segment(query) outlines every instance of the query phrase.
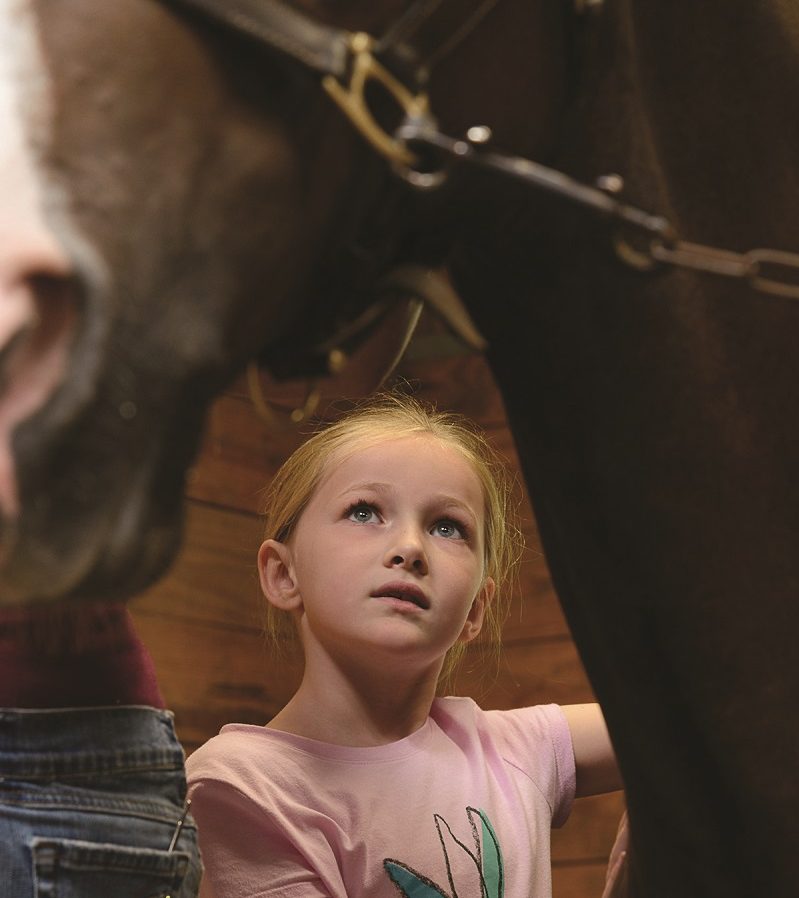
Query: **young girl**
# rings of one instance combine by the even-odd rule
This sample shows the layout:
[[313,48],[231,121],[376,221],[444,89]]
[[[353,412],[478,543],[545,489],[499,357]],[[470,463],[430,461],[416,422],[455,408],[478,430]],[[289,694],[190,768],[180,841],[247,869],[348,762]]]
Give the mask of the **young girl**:
[[527,898],[551,895],[550,828],[565,821],[574,797],[621,787],[611,748],[598,706],[543,706],[507,711],[483,711],[469,698],[436,698],[440,676],[485,626],[497,632],[501,619],[498,588],[514,556],[514,529],[508,525],[508,479],[487,442],[460,418],[427,410],[410,399],[387,397],[361,407],[305,443],[278,472],[271,486],[264,541],[258,556],[260,580],[272,620],[288,619],[299,638],[306,663],[300,688],[287,705],[264,727],[230,724],[189,758],[187,768],[205,868],[203,898],[320,898],[435,898]]

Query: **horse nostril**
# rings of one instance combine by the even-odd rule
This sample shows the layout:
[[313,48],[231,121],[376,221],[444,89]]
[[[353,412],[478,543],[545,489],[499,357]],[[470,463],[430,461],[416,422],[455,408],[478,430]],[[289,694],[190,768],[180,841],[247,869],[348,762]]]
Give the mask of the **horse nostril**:
[[77,291],[73,277],[49,274],[36,274],[7,287],[0,286],[0,507],[8,515],[17,511],[17,491],[14,462],[11,455],[12,436],[16,425],[42,407],[54,393],[64,378],[78,318]]
[[[0,377],[3,393],[11,387],[28,396],[28,402],[34,399],[31,394],[59,377],[66,358],[66,354],[77,316],[75,292],[71,278],[48,275],[34,275],[23,284],[3,295],[0,290]],[[0,399],[4,405],[7,399]]]

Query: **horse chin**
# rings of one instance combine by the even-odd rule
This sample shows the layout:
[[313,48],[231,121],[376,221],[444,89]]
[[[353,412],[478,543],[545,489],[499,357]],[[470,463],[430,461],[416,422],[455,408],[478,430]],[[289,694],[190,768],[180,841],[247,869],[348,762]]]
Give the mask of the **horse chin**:
[[[99,523],[90,532],[81,527],[84,544],[72,547],[70,554],[57,560],[50,556],[50,546],[40,541],[35,545],[24,545],[24,551],[14,552],[0,570],[0,606],[27,605],[67,600],[94,601],[120,601],[140,593],[158,579],[169,566],[180,543],[181,529],[177,513],[171,526],[162,522],[150,531],[143,527],[129,540],[120,539],[120,534],[109,535]],[[12,545],[22,547],[19,540],[13,540],[17,528],[11,527]],[[43,563],[38,550],[43,547],[47,558]]]
[[[58,359],[51,378],[56,387],[42,407],[16,426],[11,450],[2,462],[10,468],[7,479],[18,503],[18,514],[4,512],[0,540],[0,605],[26,604],[64,599],[122,600],[143,591],[167,569],[179,546],[185,474],[196,451],[209,398],[219,389],[220,372],[211,375],[183,360],[168,377],[158,370],[158,362],[165,357],[165,346],[141,341],[97,313],[97,301],[89,296],[76,311],[67,312],[49,351]],[[155,360],[155,370],[143,371],[134,361],[138,353]]]
[[0,559],[0,606],[67,600],[124,600],[144,590],[165,572],[181,544],[182,491],[170,489],[166,494],[153,485],[159,478],[158,464],[151,460],[134,467],[129,461],[115,470],[116,490],[109,496],[109,478],[103,475],[91,480],[73,465],[50,479],[41,481],[35,495],[21,491],[21,513],[14,519],[6,519],[2,531],[3,553]]

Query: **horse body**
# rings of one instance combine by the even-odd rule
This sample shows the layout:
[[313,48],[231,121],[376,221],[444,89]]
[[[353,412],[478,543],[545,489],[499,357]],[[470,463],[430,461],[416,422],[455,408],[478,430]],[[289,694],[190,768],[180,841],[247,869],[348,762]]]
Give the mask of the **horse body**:
[[[613,734],[628,790],[635,849],[634,881],[639,895],[789,895],[797,882],[796,666],[793,660],[798,495],[791,475],[799,374],[794,342],[799,305],[787,298],[765,298],[743,283],[678,271],[642,273],[619,265],[605,224],[487,177],[458,178],[443,199],[383,190],[391,175],[319,91],[316,79],[233,35],[196,22],[153,0],[4,2],[9,21],[23,6],[36,23],[52,99],[52,116],[31,163],[42,198],[34,231],[56,250],[22,272],[27,285],[54,284],[67,313],[54,345],[71,347],[70,364],[41,364],[52,376],[13,435],[13,470],[4,474],[4,522],[2,600],[132,595],[159,574],[174,552],[185,468],[192,458],[205,404],[250,355],[267,345],[306,340],[309,321],[326,333],[335,325],[335,306],[390,261],[445,263],[490,346],[489,357],[503,393],[559,594]],[[610,0],[573,44],[574,15],[563,5],[502,2],[435,70],[430,93],[443,130],[458,134],[475,122],[491,124],[498,145],[520,154],[550,158],[580,179],[618,170],[631,200],[669,216],[685,237],[741,250],[760,245],[790,249],[799,233],[791,164],[798,137],[791,123],[799,31],[786,5],[672,4]],[[380,31],[403,6],[353,3],[327,20]],[[379,252],[352,266],[351,243]],[[318,3],[296,4],[321,16]]]
[[[495,268],[490,278],[464,254],[457,283],[491,346],[490,359],[504,396],[556,586],[584,662],[609,721],[627,785],[636,858],[635,881],[640,895],[789,895],[797,882],[797,780],[793,771],[799,740],[793,706],[799,685],[794,655],[799,495],[792,472],[796,443],[799,308],[793,299],[764,296],[739,281],[682,272],[625,270],[614,257],[606,229],[562,211],[541,223],[531,209],[529,227],[479,235]],[[558,163],[582,178],[621,171],[630,200],[667,214],[685,237],[741,251],[761,245],[786,249],[796,245],[799,224],[792,157],[798,142],[790,111],[795,108],[799,31],[785,7],[771,3],[768,10],[705,4],[690,9],[632,1],[607,5],[590,51]],[[486,309],[488,292],[503,298]],[[540,248],[532,260],[530,234]]]

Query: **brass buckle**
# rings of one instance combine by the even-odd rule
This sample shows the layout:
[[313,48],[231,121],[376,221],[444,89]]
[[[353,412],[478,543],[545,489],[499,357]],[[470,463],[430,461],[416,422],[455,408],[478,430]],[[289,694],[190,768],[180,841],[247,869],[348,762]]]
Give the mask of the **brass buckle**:
[[375,58],[372,51],[375,43],[371,36],[363,32],[350,35],[350,50],[353,56],[349,85],[343,85],[332,75],[326,75],[322,81],[322,86],[350,120],[363,137],[383,156],[394,164],[409,168],[417,164],[418,160],[405,144],[386,132],[378,123],[367,106],[365,93],[369,81],[378,81],[395,100],[407,117],[425,117],[429,115],[429,102],[426,94],[421,93],[414,95]]

